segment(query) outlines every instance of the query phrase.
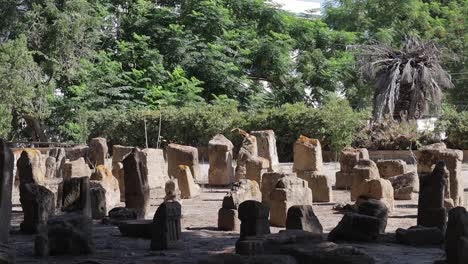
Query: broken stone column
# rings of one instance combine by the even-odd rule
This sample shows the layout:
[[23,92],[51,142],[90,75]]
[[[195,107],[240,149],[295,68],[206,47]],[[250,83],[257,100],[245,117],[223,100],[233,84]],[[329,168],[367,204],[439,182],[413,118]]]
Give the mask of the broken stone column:
[[294,205],[288,209],[286,223],[286,230],[293,229],[297,229],[302,230],[313,233],[322,235],[323,231],[323,228],[319,220],[315,214],[311,205]]
[[210,140],[208,145],[209,159],[210,164],[208,174],[208,184],[216,186],[223,186],[231,184],[234,180],[234,171],[232,157],[233,143],[224,136],[220,134],[217,134]]
[[112,174],[117,178],[119,183],[120,194],[121,201],[125,201],[125,193],[124,174],[123,163],[122,163],[125,157],[132,152],[133,148],[133,147],[124,146],[118,145],[113,145],[112,160]]
[[146,176],[148,180],[148,184],[153,197],[158,198],[164,198],[164,192],[165,184],[169,179],[167,172],[167,168],[164,156],[163,149],[153,149],[149,148],[141,150],[141,158],[143,165],[143,172]]
[[294,172],[303,171],[316,171],[321,172],[323,169],[322,153],[320,141],[316,139],[311,139],[301,135],[294,145],[294,161],[293,170]]
[[239,230],[238,209],[239,205],[243,202],[248,200],[261,201],[261,195],[260,189],[257,182],[243,179],[238,182],[234,183],[232,187],[230,192],[225,196],[223,200],[222,207],[218,212],[218,230],[229,231]]
[[182,199],[190,199],[199,196],[200,192],[200,187],[195,183],[193,178],[189,167],[185,165],[179,165],[178,168],[177,176],[176,176],[180,190]]
[[379,171],[377,166],[374,161],[362,159],[357,162],[357,163],[353,169],[352,172],[351,196],[351,201],[355,201],[358,197],[359,196],[357,188],[364,182],[367,180],[378,179],[380,178]]
[[340,160],[340,170],[336,174],[336,180],[335,187],[338,189],[347,189],[351,188],[353,175],[352,175],[353,169],[359,160],[364,159],[369,159],[369,154],[366,148],[357,148],[359,149],[351,148],[345,148],[341,151]]
[[388,179],[392,184],[394,191],[394,200],[411,200],[414,198],[414,194],[419,192],[419,178],[416,172],[411,172],[406,174],[390,177]]
[[446,235],[445,252],[446,250],[447,262],[449,264],[462,264],[467,262],[468,258],[468,213],[465,208],[461,207],[457,207],[449,211],[448,216],[449,214]]
[[405,161],[399,159],[397,160],[381,160],[377,161],[377,165],[379,172],[381,178],[387,179],[394,176],[405,174],[408,172],[407,165]]
[[11,150],[8,146],[6,141],[0,138],[0,166],[1,170],[0,181],[0,226],[3,228],[0,228],[0,244],[4,244],[8,245],[11,218],[12,200],[13,174],[14,158],[13,154]]
[[91,202],[90,191],[90,184],[89,177],[76,177],[65,180],[63,186],[63,196],[62,211],[69,212],[74,212],[83,214],[91,218],[92,216]]
[[200,174],[200,170],[198,158],[198,150],[194,147],[175,144],[169,144],[167,148],[168,173],[170,177],[176,177],[179,164],[180,165],[185,165],[189,166],[193,177],[195,181],[199,181],[201,176]]
[[91,205],[93,213],[93,219],[100,219],[105,216],[110,210],[119,205],[120,201],[120,195],[119,184],[118,179],[114,177],[109,169],[103,165],[99,165],[96,170],[91,177],[90,187],[91,197]]
[[370,198],[374,199],[379,200],[385,204],[390,211],[394,211],[394,191],[391,182],[388,180],[379,178],[381,179],[366,180],[359,185],[354,187],[354,193],[356,196],[356,198],[361,197]]
[[290,207],[294,205],[312,205],[312,191],[308,186],[307,182],[295,176],[288,177],[284,177],[279,179],[276,185],[274,190],[270,194],[270,223],[275,226],[284,227],[286,223],[287,212]]
[[262,199],[262,203],[270,207],[270,195],[273,190],[274,190],[277,183],[280,178],[287,177],[292,177],[296,176],[296,173],[292,173],[272,172],[268,172],[263,174],[262,181],[260,186],[262,195],[261,194]]
[[297,173],[297,177],[307,181],[309,187],[312,191],[313,197],[313,202],[332,202],[333,198],[332,185],[327,176],[313,171],[301,171]]
[[89,145],[89,161],[91,164],[93,168],[95,168],[100,165],[105,165],[105,161],[108,154],[108,150],[107,141],[105,138],[94,138],[90,140]]
[[418,204],[418,212],[417,223],[419,226],[430,227],[437,227],[443,232],[445,231],[447,214],[444,205],[444,192],[447,181],[444,176],[446,172],[445,167],[445,162],[441,161],[436,164],[436,165],[432,173],[421,178],[420,190]]
[[464,202],[463,201],[463,179],[461,171],[462,166],[463,154],[461,150],[448,149],[443,142],[422,147],[416,154],[418,163],[418,174],[422,177],[426,174],[430,174],[435,164],[439,161],[444,161],[449,172],[449,180],[447,183],[449,188],[447,196],[453,200],[454,206],[463,206]]
[[273,130],[263,130],[261,131],[252,131],[251,134],[256,137],[257,141],[257,148],[258,156],[264,158],[268,160],[270,165],[269,167],[270,171],[275,171],[279,169],[279,163],[276,144],[276,139],[275,134]]
[[245,160],[246,170],[245,178],[247,179],[256,181],[260,186],[262,182],[262,177],[264,173],[265,173],[269,170],[270,166],[269,161],[266,159],[261,157],[255,156],[250,156],[249,158]]
[[135,148],[123,161],[124,169],[125,191],[125,202],[127,208],[133,208],[137,211],[138,217],[144,219],[147,212],[148,212],[149,208],[150,191],[146,175],[143,171],[144,169],[139,150]]
[[91,169],[89,167],[86,162],[84,158],[78,158],[78,159],[71,161],[66,161],[64,165],[63,180],[69,179],[75,177],[90,177],[92,173]]
[[179,247],[180,243],[181,235],[181,224],[180,220],[181,216],[181,207],[180,203],[176,202],[163,202],[158,208],[154,216],[153,221],[151,245],[151,250],[163,250],[175,248]]
[[249,134],[243,130],[239,129],[234,129],[233,132],[239,133],[243,138],[242,144],[237,157],[237,162],[235,172],[235,178],[237,182],[241,179],[245,179],[246,175],[246,160],[253,156],[258,156],[257,140],[255,136]]
[[264,205],[257,201],[252,200],[248,200],[241,203],[238,208],[239,214],[239,218],[241,222],[240,229],[240,241],[250,236],[258,236],[266,234],[270,234],[270,228],[268,219],[269,213],[269,207]]

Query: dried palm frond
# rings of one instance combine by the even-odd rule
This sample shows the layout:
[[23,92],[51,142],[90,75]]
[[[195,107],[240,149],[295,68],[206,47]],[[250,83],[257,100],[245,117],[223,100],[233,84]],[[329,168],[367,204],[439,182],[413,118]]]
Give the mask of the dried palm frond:
[[427,114],[431,106],[437,113],[440,109],[443,89],[453,87],[450,75],[442,68],[440,59],[441,53],[433,42],[424,43],[418,39],[414,38],[409,38],[405,42],[401,50],[396,50],[382,43],[374,43],[371,45],[360,45],[352,47],[356,55],[359,72],[362,79],[375,83],[374,106],[374,120],[381,120],[385,115],[396,116],[403,114],[407,115],[409,119],[416,119],[422,114]]

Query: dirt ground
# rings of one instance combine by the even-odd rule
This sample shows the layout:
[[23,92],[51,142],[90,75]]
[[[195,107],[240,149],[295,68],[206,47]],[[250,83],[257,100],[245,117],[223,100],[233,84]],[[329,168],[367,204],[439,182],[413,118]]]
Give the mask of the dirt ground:
[[[237,232],[223,232],[217,230],[217,213],[221,205],[223,196],[228,192],[228,188],[211,188],[203,187],[201,195],[195,199],[183,200],[182,205],[183,210],[182,227],[182,233],[184,244],[183,249],[158,252],[149,251],[150,241],[148,240],[122,237],[117,227],[108,225],[103,225],[98,221],[94,222],[93,236],[96,250],[94,254],[87,256],[63,256],[44,258],[37,258],[33,255],[34,245],[34,236],[19,234],[19,224],[22,220],[21,206],[15,205],[13,211],[11,243],[16,249],[17,263],[79,263],[92,260],[104,264],[118,263],[123,264],[190,263],[196,263],[199,258],[210,254],[227,253],[234,252],[234,245],[239,235]],[[441,248],[419,248],[400,245],[391,242],[397,228],[407,228],[416,224],[417,199],[410,201],[396,201],[395,211],[390,215],[387,228],[386,242],[350,244],[364,250],[374,257],[379,264],[419,264],[432,263],[443,256],[444,252]],[[326,233],[330,232],[343,216],[331,209],[335,203],[316,203],[313,207]],[[334,191],[334,202],[350,202],[349,191]],[[339,163],[325,163],[325,173],[334,181],[334,173],[339,170]],[[147,217],[151,218],[161,201],[152,199],[152,210]],[[468,187],[468,164],[464,164],[463,170],[465,183],[465,188]],[[282,170],[287,171],[291,169],[291,164],[282,164]],[[208,167],[204,165],[202,169],[206,181]],[[275,233],[282,229],[272,227],[271,231]]]

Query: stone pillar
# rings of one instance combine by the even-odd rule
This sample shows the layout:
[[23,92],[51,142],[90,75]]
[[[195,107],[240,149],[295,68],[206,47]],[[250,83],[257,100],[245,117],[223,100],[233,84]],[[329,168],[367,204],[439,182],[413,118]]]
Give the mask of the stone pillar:
[[394,211],[394,190],[390,181],[389,180],[378,178],[380,179],[373,179],[371,180],[367,179],[359,185],[354,187],[353,192],[357,199],[361,197],[369,198],[378,200],[384,203],[387,207],[390,212]]
[[123,161],[124,169],[125,193],[125,202],[127,208],[134,208],[137,212],[139,218],[144,218],[149,209],[150,190],[149,188],[148,181],[144,172],[143,164],[141,160],[139,150],[135,148]]
[[264,173],[268,172],[270,165],[268,160],[264,158],[256,156],[251,156],[245,161],[246,167],[246,173],[245,178],[247,179],[256,181],[260,186],[262,182],[262,177]]
[[0,138],[0,166],[2,171],[0,181],[0,226],[3,228],[0,228],[0,244],[8,244],[10,225],[11,218],[12,198],[13,177],[13,173],[14,159],[13,154],[11,150],[8,146],[6,141]]
[[134,147],[130,147],[118,145],[113,145],[112,160],[112,173],[117,179],[119,183],[120,195],[120,197],[121,201],[125,201],[125,193],[124,174],[123,163],[122,163],[125,157],[132,152],[133,148]]
[[208,181],[210,185],[219,186],[223,186],[231,184],[234,180],[234,171],[232,157],[233,144],[227,138],[220,134],[216,134],[209,142],[208,149],[209,155],[209,159],[210,165],[208,175]]
[[417,224],[426,227],[438,227],[443,232],[445,231],[446,223],[446,211],[444,207],[444,192],[447,181],[444,176],[445,174],[445,162],[441,161],[436,164],[436,165],[432,173],[426,176],[421,178],[421,183],[418,204],[418,211]]
[[308,183],[308,187],[312,190],[313,198],[313,202],[333,202],[333,196],[332,187],[331,183],[326,175],[320,174],[316,172],[310,171],[301,171],[297,173],[297,177],[307,181]]
[[258,156],[257,140],[255,136],[251,135],[244,131],[240,129],[234,129],[233,132],[238,132],[243,138],[242,144],[237,157],[237,162],[235,172],[235,177],[236,181],[246,178],[246,160],[253,156]]
[[[93,213],[93,218],[100,217],[102,214],[107,215],[108,212],[115,207],[120,203],[120,196],[119,183],[117,179],[113,176],[111,171],[103,165],[99,165],[96,170],[91,177],[90,187],[91,185],[90,191],[92,195],[92,206],[93,212],[101,212],[98,214]],[[96,210],[100,208],[101,210]]]
[[178,168],[177,177],[178,185],[180,189],[181,193],[181,198],[184,199],[190,199],[199,196],[200,192],[200,187],[195,183],[193,178],[189,167],[185,165],[180,165]]
[[323,169],[322,153],[320,141],[316,139],[311,139],[301,135],[299,139],[295,142],[294,147],[294,161],[293,170],[294,172],[303,171],[316,171],[321,172]]
[[68,212],[75,212],[83,214],[92,219],[91,201],[90,192],[90,184],[89,177],[74,177],[64,181],[63,190],[63,201],[62,210]]
[[90,140],[89,147],[89,160],[91,164],[94,168],[100,165],[105,165],[105,160],[108,154],[108,150],[107,141],[105,138],[94,138]]
[[274,190],[278,180],[284,177],[291,177],[296,176],[296,173],[287,173],[273,172],[263,173],[262,181],[260,186],[262,195],[262,203],[270,207],[270,195],[273,190]]
[[198,156],[198,150],[194,147],[175,144],[169,144],[167,148],[168,173],[170,177],[176,177],[177,171],[179,165],[185,165],[189,166],[191,171],[192,175],[196,181],[199,181],[201,176],[200,174],[200,170]]
[[63,178],[64,180],[69,179],[75,177],[90,177],[92,173],[91,169],[89,167],[86,162],[84,158],[79,158],[73,161],[66,161],[64,165]]
[[367,149],[363,148],[356,149],[352,148],[345,148],[341,151],[340,160],[340,170],[336,174],[336,180],[335,187],[338,189],[347,189],[351,188],[352,182],[352,170],[359,160],[364,159],[369,159],[369,155]]
[[352,172],[351,195],[351,201],[355,201],[358,197],[358,190],[359,186],[367,180],[378,179],[380,178],[379,171],[374,161],[362,159],[357,162],[357,163],[355,167],[353,168]]
[[270,222],[273,226],[284,227],[286,223],[287,212],[290,207],[294,205],[312,205],[312,191],[308,186],[307,182],[295,176],[291,176],[289,177],[284,177],[279,179],[276,185],[274,190],[270,194],[270,206],[271,210],[270,217]]
[[273,130],[264,130],[260,131],[252,131],[251,134],[256,137],[257,141],[257,148],[258,156],[264,158],[268,160],[270,165],[270,171],[275,171],[279,169],[279,163],[277,151],[276,140],[275,134]]
[[150,190],[155,191],[158,195],[161,194],[161,196],[156,198],[162,198],[163,196],[165,184],[169,179],[167,172],[167,168],[164,156],[163,149],[156,149],[148,148],[141,151],[143,167],[143,173],[147,175],[148,183]]
[[163,202],[158,208],[154,216],[153,221],[153,233],[151,241],[151,250],[164,250],[174,248],[179,246],[181,237],[181,224],[180,220],[181,216],[181,207],[180,203],[176,202]]
[[240,231],[240,240],[241,240],[249,236],[257,236],[265,234],[270,234],[270,229],[268,220],[269,212],[269,208],[258,201],[248,200],[249,201],[242,202],[239,206],[239,218],[241,222]]

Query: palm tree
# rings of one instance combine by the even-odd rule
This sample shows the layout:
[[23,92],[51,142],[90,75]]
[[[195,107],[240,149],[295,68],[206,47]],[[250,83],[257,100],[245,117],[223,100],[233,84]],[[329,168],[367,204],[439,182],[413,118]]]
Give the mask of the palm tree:
[[442,68],[440,58],[441,53],[433,42],[424,43],[418,39],[410,38],[404,42],[403,46],[400,50],[396,50],[382,43],[376,43],[372,45],[364,45],[354,46],[359,72],[362,78],[367,81],[373,82],[375,88],[373,113],[375,121],[380,121],[386,115],[398,119],[405,115],[408,119],[416,119],[432,111],[439,113],[441,105],[442,95],[442,89],[453,87],[450,75]]

